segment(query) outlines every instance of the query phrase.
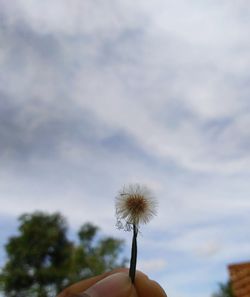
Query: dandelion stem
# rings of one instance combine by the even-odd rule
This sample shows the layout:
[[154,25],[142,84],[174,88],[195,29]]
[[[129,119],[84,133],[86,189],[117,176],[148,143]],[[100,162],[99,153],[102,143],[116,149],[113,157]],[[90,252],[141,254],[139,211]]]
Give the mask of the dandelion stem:
[[132,283],[134,283],[136,270],[137,254],[137,239],[138,229],[136,225],[134,223],[133,226],[133,235],[132,244],[131,257],[130,264],[129,275],[131,279]]

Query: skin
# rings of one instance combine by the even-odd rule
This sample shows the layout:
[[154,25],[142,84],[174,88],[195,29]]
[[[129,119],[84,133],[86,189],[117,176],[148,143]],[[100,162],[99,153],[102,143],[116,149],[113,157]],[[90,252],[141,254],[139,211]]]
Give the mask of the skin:
[[[131,284],[131,288],[130,292],[126,297],[168,297],[164,291],[157,282],[149,279],[143,272],[137,271],[134,285]],[[61,292],[57,297],[77,297],[81,295],[79,295],[99,281],[115,273],[120,272],[128,273],[128,269],[117,269],[110,272],[99,275],[88,279],[84,280],[72,285]]]

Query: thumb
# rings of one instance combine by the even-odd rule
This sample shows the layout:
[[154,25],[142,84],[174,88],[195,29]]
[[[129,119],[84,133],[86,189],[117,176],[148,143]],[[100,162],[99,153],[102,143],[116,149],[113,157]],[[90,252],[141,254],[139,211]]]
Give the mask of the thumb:
[[127,273],[120,272],[111,275],[103,279],[96,283],[81,294],[78,296],[87,297],[127,297],[133,295],[134,297],[134,289],[132,285],[131,281]]

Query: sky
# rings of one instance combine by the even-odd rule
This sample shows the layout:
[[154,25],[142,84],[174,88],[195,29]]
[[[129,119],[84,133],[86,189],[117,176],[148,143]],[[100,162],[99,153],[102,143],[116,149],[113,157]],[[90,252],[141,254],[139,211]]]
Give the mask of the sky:
[[74,1],[58,0],[0,0],[0,238],[0,266],[5,260],[4,246],[9,236],[15,234],[18,223],[17,219],[21,214],[38,210],[50,212],[60,211],[67,218],[72,235],[87,220],[101,227],[103,234],[125,239],[126,243],[124,254],[129,257],[131,234],[115,229],[114,198],[125,183],[140,183],[149,187],[158,201],[158,215],[146,226],[142,226],[138,241],[138,268],[160,283],[170,297],[209,297],[218,288],[218,283],[228,280],[227,264],[250,260],[250,198],[250,71],[250,8],[248,0],[200,0],[138,0]]

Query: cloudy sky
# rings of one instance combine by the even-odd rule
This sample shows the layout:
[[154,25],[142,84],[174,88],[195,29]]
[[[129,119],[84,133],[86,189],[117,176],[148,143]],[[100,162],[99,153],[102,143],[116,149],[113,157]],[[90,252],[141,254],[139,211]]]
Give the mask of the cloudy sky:
[[250,259],[250,197],[250,71],[250,6],[247,0],[179,0],[175,1],[161,0],[108,0],[104,1],[84,0],[12,0],[0,0],[0,230],[0,265],[4,262],[4,245],[9,235],[16,233],[17,217],[22,213],[37,210],[60,211],[68,218],[72,234],[86,220],[101,226],[103,233],[126,239],[125,253],[129,253],[130,235],[115,229],[114,198],[124,184],[138,182],[150,187],[159,201],[158,215],[148,226],[143,228],[139,240],[139,252],[138,267],[162,285],[170,297],[210,297],[217,287],[217,283],[227,280],[227,264]]

